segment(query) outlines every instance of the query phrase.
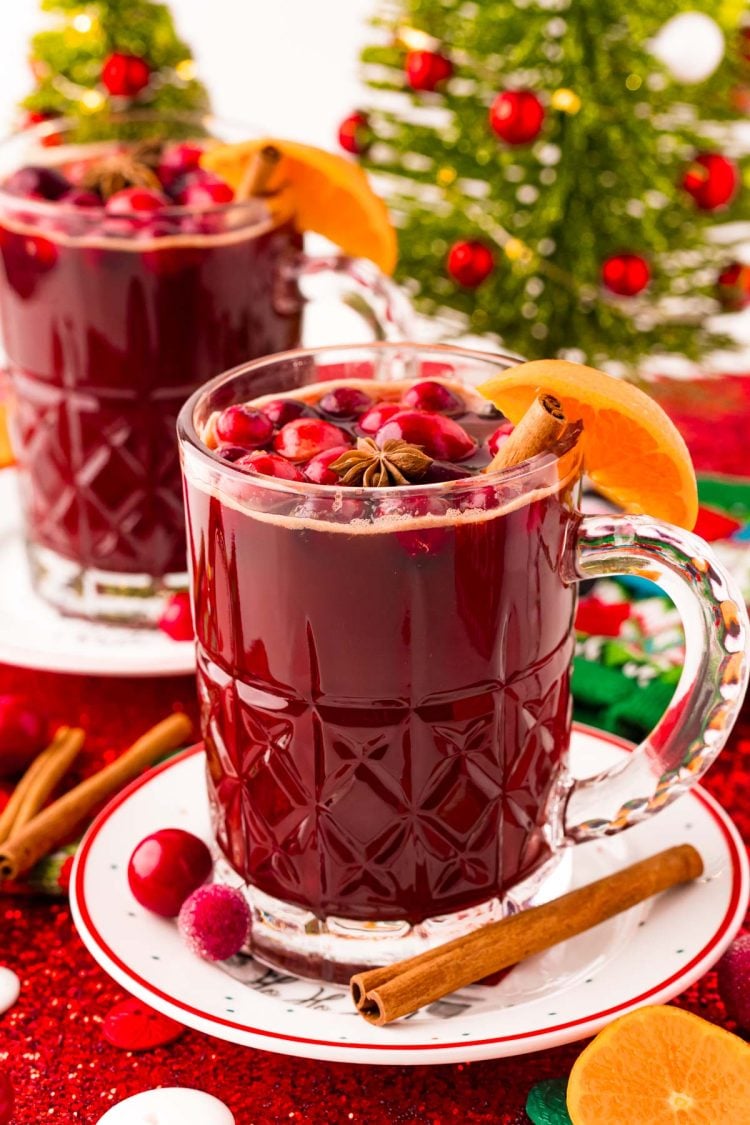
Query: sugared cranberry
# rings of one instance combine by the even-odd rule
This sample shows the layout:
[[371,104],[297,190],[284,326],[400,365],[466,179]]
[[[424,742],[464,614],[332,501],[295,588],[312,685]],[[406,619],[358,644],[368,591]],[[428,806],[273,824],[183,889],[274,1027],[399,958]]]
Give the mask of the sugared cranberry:
[[127,872],[130,889],[137,901],[147,909],[164,917],[176,917],[187,898],[210,877],[213,866],[211,855],[205,843],[193,834],[178,828],[164,828],[141,840],[131,855]]
[[346,445],[339,446],[328,449],[312,458],[304,470],[306,478],[313,483],[327,485],[337,485],[340,481],[340,476],[336,471],[331,469],[330,465],[340,456],[348,451],[350,447]]
[[354,418],[368,410],[372,403],[372,398],[361,389],[351,386],[342,386],[334,389],[324,395],[318,403],[319,409],[330,416],[342,420]]
[[385,442],[391,439],[399,439],[421,447],[427,455],[439,460],[455,462],[464,460],[472,455],[477,447],[475,440],[456,422],[444,415],[423,413],[415,410],[403,410],[389,419],[376,435],[377,444],[382,447]]
[[505,421],[491,434],[487,441],[487,445],[490,453],[493,458],[505,443],[512,432],[514,428],[511,422]]
[[176,641],[190,641],[194,639],[194,630],[189,595],[185,592],[177,592],[169,598],[158,621],[158,627],[172,639]]
[[293,481],[305,481],[305,476],[298,467],[279,455],[262,451],[257,451],[240,458],[234,462],[236,467],[256,472],[262,475]]
[[414,384],[406,391],[403,397],[403,403],[410,408],[431,412],[446,414],[456,414],[463,413],[466,409],[465,404],[461,398],[443,384],[432,380],[426,380]]
[[122,189],[109,198],[106,204],[106,212],[111,215],[129,216],[136,215],[144,215],[156,212],[169,205],[169,201],[164,194],[149,188],[134,187]]
[[231,203],[234,198],[234,191],[225,181],[209,173],[201,171],[190,175],[185,179],[185,183],[175,195],[176,202],[182,206],[188,206],[202,209]]
[[376,404],[360,417],[357,424],[359,429],[364,433],[370,435],[374,434],[391,418],[403,410],[402,406],[396,403],[382,402]]
[[199,168],[203,149],[197,144],[187,142],[170,146],[163,154],[157,170],[158,177],[165,186],[169,186],[176,178]]
[[275,451],[292,462],[306,462],[325,450],[340,446],[348,443],[346,434],[333,424],[316,418],[300,418],[285,424],[275,437],[274,444]]
[[73,188],[65,193],[61,198],[60,202],[79,208],[100,208],[104,205],[102,199],[94,192],[78,188]]
[[220,442],[243,446],[247,449],[259,449],[268,443],[273,435],[273,424],[266,414],[260,410],[244,404],[237,404],[229,407],[222,412],[216,423],[216,433]]
[[292,399],[275,399],[266,403],[261,408],[271,421],[275,428],[279,428],[292,421],[309,413],[309,408],[305,403]]
[[8,193],[22,197],[52,201],[57,201],[70,189],[71,185],[68,179],[56,169],[42,166],[26,166],[13,173],[4,184],[4,188]]

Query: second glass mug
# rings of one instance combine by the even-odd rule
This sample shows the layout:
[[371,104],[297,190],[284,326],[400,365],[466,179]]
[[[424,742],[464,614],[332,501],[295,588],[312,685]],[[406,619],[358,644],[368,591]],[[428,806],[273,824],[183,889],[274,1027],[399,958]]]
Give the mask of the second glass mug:
[[[646,516],[582,516],[577,507],[582,457],[575,432],[550,452],[495,474],[389,489],[322,486],[249,475],[224,462],[199,437],[212,413],[231,404],[335,379],[413,380],[436,374],[469,389],[514,361],[448,347],[381,344],[294,352],[253,362],[216,379],[185,405],[178,422],[184,477],[208,788],[222,878],[244,887],[253,908],[252,949],[263,962],[306,976],[344,982],[354,969],[406,957],[522,906],[538,894],[568,846],[621,831],[660,810],[698,781],[723,746],[742,702],[747,680],[747,613],[732,581],[702,539]],[[687,631],[683,677],[661,722],[626,763],[586,780],[573,780],[568,769],[571,716],[569,680],[577,581],[612,574],[637,574],[658,582],[677,603]]]
[[[208,212],[185,206],[164,208],[153,222],[104,217],[101,210],[14,196],[0,187],[0,324],[12,391],[12,423],[32,575],[36,590],[65,613],[137,624],[154,623],[167,593],[186,584],[184,517],[174,426],[178,410],[189,394],[218,372],[254,357],[285,350],[300,343],[305,298],[336,297],[361,314],[375,338],[403,338],[410,318],[405,298],[371,263],[339,256],[307,257],[291,219],[276,219],[262,200],[226,204]],[[206,118],[132,113],[107,118],[104,142],[76,143],[77,122],[55,121],[13,136],[0,144],[0,182],[24,164],[57,164],[105,152],[114,140],[139,141],[148,138],[246,140],[250,130]]]

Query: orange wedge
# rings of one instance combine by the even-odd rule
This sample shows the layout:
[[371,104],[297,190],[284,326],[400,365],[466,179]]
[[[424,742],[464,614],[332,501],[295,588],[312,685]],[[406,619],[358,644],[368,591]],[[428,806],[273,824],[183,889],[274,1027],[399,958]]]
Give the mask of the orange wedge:
[[519,365],[479,386],[480,392],[494,403],[512,422],[517,423],[540,391],[549,392],[559,399],[569,420],[583,422],[582,447],[586,472],[601,493],[630,513],[644,513],[689,529],[695,525],[698,508],[696,477],[686,444],[671,420],[658,404],[638,388],[590,367],[559,360],[540,360]]
[[750,1125],[750,1046],[737,1037],[689,1012],[668,1006],[643,1008],[615,1020],[586,1047],[573,1066],[567,1090],[567,1109],[574,1125],[622,1125],[626,1123],[657,1125]]
[[236,190],[250,162],[260,149],[269,144],[280,150],[282,157],[268,187],[271,192],[287,187],[291,189],[295,220],[298,230],[319,233],[334,242],[348,255],[371,259],[387,274],[393,273],[397,258],[397,239],[386,206],[372,189],[365,173],[357,165],[342,157],[324,150],[290,141],[266,138],[228,145],[218,145],[207,150],[201,160],[202,166],[218,175]]
[[11,447],[7,419],[7,405],[0,400],[0,468],[4,468],[14,463],[14,459]]

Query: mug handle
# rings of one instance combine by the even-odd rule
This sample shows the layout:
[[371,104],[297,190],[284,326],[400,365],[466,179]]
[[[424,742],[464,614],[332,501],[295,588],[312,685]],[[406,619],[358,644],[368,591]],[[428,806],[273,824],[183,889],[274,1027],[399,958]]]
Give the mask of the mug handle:
[[414,314],[410,303],[400,288],[369,260],[350,257],[342,254],[310,255],[300,252],[284,262],[281,268],[281,290],[276,296],[274,304],[278,311],[285,313],[297,313],[304,303],[333,296],[363,318],[376,341],[387,340],[395,341],[413,338]]
[[652,733],[628,756],[628,760],[592,777],[567,781],[563,795],[562,842],[575,843],[614,834],[654,815],[697,783],[724,747],[743,702],[748,679],[748,614],[735,582],[704,541],[690,533],[646,516],[583,516],[577,524],[575,550],[569,554],[567,580],[577,581],[613,575],[634,575],[656,582],[673,600],[681,616],[685,634],[684,668],[669,707]]

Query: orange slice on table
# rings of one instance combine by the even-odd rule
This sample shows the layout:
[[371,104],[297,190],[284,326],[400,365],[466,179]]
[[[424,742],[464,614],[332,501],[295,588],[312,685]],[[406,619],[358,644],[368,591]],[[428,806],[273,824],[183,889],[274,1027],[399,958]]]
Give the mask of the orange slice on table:
[[365,173],[359,166],[340,156],[318,148],[290,141],[265,139],[211,147],[202,155],[201,164],[237,189],[250,162],[262,147],[273,144],[283,155],[269,182],[269,192],[287,188],[291,190],[295,222],[299,230],[319,233],[334,242],[348,255],[370,259],[386,273],[392,273],[397,259],[397,238],[385,204],[373,190]]
[[651,398],[633,385],[589,367],[561,360],[540,360],[518,365],[478,387],[513,423],[517,423],[540,392],[549,392],[559,399],[569,421],[583,421],[581,442],[585,470],[601,493],[630,513],[645,513],[688,529],[694,527],[698,509],[696,477],[687,447],[679,432],[662,408]]
[[573,1066],[567,1090],[567,1108],[574,1125],[622,1125],[627,1122],[649,1125],[720,1125],[750,1125],[750,1046],[739,1038],[687,1011],[666,1006],[641,1008],[612,1022],[586,1047]]

